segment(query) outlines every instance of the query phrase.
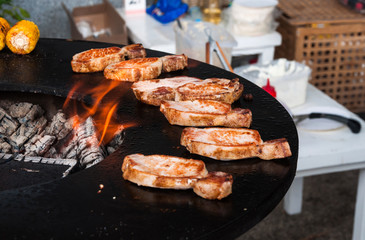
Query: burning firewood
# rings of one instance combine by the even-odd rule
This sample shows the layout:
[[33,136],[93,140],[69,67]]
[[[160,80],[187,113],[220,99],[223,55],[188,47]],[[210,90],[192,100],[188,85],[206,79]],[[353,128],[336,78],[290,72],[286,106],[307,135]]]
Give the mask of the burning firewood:
[[25,156],[40,157],[44,157],[52,159],[63,159],[68,160],[73,159],[79,163],[80,168],[87,168],[101,161],[105,158],[106,152],[105,148],[109,148],[109,153],[119,147],[123,140],[123,132],[124,128],[122,124],[111,137],[112,139],[108,145],[104,147],[101,143],[103,138],[99,138],[101,134],[97,129],[92,116],[85,117],[76,115],[70,118],[61,110],[57,111],[52,117],[39,105],[26,102],[19,102],[15,103],[8,100],[2,100],[0,103],[0,153],[15,154],[21,154]]
[[15,147],[19,147],[23,145],[30,139],[35,135],[38,134],[43,131],[47,124],[47,122],[46,118],[42,116],[42,117],[33,121],[28,121],[22,124],[18,128],[9,138],[10,144]]
[[76,134],[78,142],[77,152],[78,158],[79,156],[81,166],[85,167],[89,167],[103,160],[105,155],[103,150],[99,145],[99,141],[97,137],[95,127],[92,118],[88,117],[85,122],[81,123],[76,130]]
[[123,125],[121,125],[117,131],[116,131],[113,139],[109,142],[107,146],[107,150],[108,154],[110,154],[114,152],[123,142],[124,138],[123,130],[125,129]]
[[64,138],[72,131],[73,127],[72,122],[73,124],[73,120],[71,119],[67,119],[66,115],[61,111],[58,111],[53,117],[51,123],[46,129],[46,133],[50,135],[56,136],[58,140],[60,140]]
[[26,144],[25,145],[25,154],[31,156],[42,156],[46,153],[47,153],[49,149],[50,149],[56,138],[53,136],[47,135],[41,136],[43,135],[36,135],[32,140],[32,141]]
[[21,123],[25,123],[29,121],[33,121],[38,118],[42,116],[44,114],[44,110],[38,105],[34,105],[30,103],[24,102],[20,102],[22,103],[16,103],[10,106],[9,111],[10,115],[14,118],[17,118],[18,122]]

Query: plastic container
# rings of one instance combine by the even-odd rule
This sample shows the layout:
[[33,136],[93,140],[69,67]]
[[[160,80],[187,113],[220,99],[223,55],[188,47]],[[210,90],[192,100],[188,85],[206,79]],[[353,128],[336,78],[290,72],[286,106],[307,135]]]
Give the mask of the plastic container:
[[[206,55],[205,50],[205,46],[208,41],[208,37],[205,31],[206,28],[210,28],[211,32],[212,38],[219,43],[227,59],[231,62],[232,56],[232,51],[233,47],[237,45],[237,41],[233,37],[233,36],[222,27],[211,23],[205,22],[181,21],[181,29],[175,21],[174,26],[176,46],[176,54],[180,54],[184,53],[186,55],[190,58],[205,62],[205,57]],[[214,56],[211,64],[222,68],[223,66],[215,53],[213,53]]]
[[235,72],[250,81],[261,87],[265,86],[269,77],[270,83],[275,88],[278,100],[282,101],[287,106],[291,108],[305,103],[306,97],[306,91],[311,70],[308,66],[295,61],[288,61],[287,59],[282,58],[273,61],[267,64],[253,64],[235,68]]
[[234,34],[240,36],[254,36],[263,35],[268,33],[274,30],[277,26],[277,24],[274,20],[274,12],[275,8],[278,3],[276,0],[234,0],[231,7],[229,8],[228,19],[228,29]]

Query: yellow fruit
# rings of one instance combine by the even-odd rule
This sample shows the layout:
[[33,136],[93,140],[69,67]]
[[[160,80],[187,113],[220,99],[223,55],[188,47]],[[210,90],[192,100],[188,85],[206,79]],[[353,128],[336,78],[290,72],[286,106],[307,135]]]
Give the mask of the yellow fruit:
[[10,29],[6,35],[6,44],[10,50],[14,53],[19,54],[27,54],[34,50],[35,47],[39,39],[40,34],[37,26],[34,22],[26,20],[22,20],[17,23],[11,28]]
[[5,41],[6,35],[8,31],[10,28],[10,26],[6,19],[5,19],[1,17],[0,18],[0,50],[2,50],[5,46]]

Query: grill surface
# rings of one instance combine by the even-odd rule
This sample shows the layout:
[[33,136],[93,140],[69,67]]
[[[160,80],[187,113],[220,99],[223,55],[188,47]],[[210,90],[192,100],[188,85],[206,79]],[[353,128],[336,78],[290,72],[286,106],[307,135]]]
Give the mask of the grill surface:
[[[286,110],[274,99],[258,87],[237,75],[203,63],[189,59],[189,69],[160,77],[184,75],[205,79],[210,77],[239,78],[245,87],[244,94],[253,94],[253,101],[246,101],[242,98],[235,103],[235,107],[251,108],[253,115],[252,128],[260,131],[263,140],[286,137],[290,144],[293,156],[286,159],[264,161],[256,158],[227,162],[218,161],[190,154],[180,143],[180,134],[184,128],[177,126],[171,126],[157,108],[138,102],[130,89],[130,83],[121,83],[118,90],[124,92],[117,114],[119,123],[134,121],[138,124],[125,130],[125,139],[121,147],[99,164],[61,179],[21,188],[6,190],[0,192],[2,214],[0,214],[0,235],[5,238],[40,239],[46,238],[61,239],[86,238],[151,239],[232,239],[242,234],[264,218],[282,199],[295,176],[298,152],[298,139],[295,125]],[[17,91],[49,94],[65,97],[72,86],[80,80],[91,86],[102,84],[105,80],[102,73],[84,74],[74,74],[69,66],[73,54],[92,48],[106,47],[110,44],[52,39],[40,39],[36,48],[31,54],[24,56],[15,55],[6,49],[0,52],[0,59],[6,60],[0,71],[0,86],[2,91]],[[191,191],[165,190],[141,187],[123,180],[121,169],[123,157],[131,153],[154,154],[163,154],[204,160],[209,171],[218,170],[230,173],[234,176],[233,192],[229,197],[220,201],[211,201],[200,198]],[[148,56],[161,56],[166,54],[148,50]],[[86,97],[79,91],[78,98]]]

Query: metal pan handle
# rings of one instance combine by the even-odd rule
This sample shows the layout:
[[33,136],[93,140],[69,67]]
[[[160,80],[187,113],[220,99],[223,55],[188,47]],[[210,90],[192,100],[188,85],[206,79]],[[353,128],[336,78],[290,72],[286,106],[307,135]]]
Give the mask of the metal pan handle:
[[333,120],[346,124],[350,129],[353,133],[359,133],[361,129],[361,126],[360,122],[354,119],[349,118],[338,115],[325,113],[313,113],[309,114],[309,116],[310,119],[317,118],[325,118]]

